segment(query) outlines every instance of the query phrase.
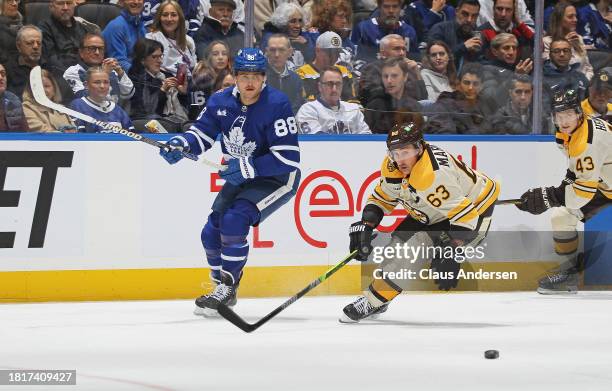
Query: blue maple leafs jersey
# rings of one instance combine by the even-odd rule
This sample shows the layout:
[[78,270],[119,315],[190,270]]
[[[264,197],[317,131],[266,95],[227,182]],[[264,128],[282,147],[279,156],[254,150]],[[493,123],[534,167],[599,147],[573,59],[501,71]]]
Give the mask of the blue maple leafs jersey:
[[[124,129],[135,131],[134,127],[131,120],[125,111],[113,101],[106,101],[102,106],[98,105],[86,97],[82,97],[72,101],[69,108],[92,117],[100,121],[120,126]],[[73,118],[79,132],[90,133],[112,133],[112,131],[103,128],[97,125],[86,122],[77,118]]]
[[211,148],[219,134],[221,134],[221,147],[225,159],[244,157],[252,157],[258,176],[274,176],[286,174],[299,169],[300,153],[297,136],[298,128],[289,100],[285,94],[268,86],[264,86],[258,101],[248,106],[241,104],[237,87],[231,87],[212,95],[196,121],[183,136],[192,153],[199,154]]

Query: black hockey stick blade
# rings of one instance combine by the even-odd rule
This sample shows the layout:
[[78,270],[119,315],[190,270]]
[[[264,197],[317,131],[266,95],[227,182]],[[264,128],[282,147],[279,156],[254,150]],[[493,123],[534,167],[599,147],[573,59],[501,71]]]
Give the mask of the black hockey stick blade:
[[293,296],[271,312],[255,323],[251,324],[247,322],[238,315],[230,308],[225,305],[220,304],[217,309],[218,313],[224,318],[245,332],[249,333],[257,329],[310,291],[323,282],[353,259],[357,255],[357,251],[353,251],[341,261],[309,284],[309,285]]
[[521,203],[523,201],[520,199],[508,199],[504,200],[500,200],[496,201],[496,205],[516,205]]

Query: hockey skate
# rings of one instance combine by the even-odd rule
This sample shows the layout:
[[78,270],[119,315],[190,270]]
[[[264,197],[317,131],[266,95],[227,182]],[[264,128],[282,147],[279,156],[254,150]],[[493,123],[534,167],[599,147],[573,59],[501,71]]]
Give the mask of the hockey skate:
[[539,280],[539,285],[537,291],[538,293],[547,295],[556,294],[576,294],[578,287],[578,270],[574,267],[568,269],[559,271],[555,273],[546,276]]
[[232,285],[231,278],[223,278],[221,283],[219,283],[211,293],[201,296],[195,300],[196,307],[194,311],[194,315],[200,315],[206,317],[214,317],[218,316],[217,309],[218,305],[222,303],[227,306],[231,307],[236,305],[237,301],[237,292],[239,284]]
[[365,297],[361,296],[357,300],[343,308],[343,315],[338,321],[342,323],[356,323],[365,318],[373,319],[377,319],[379,315],[385,312],[388,307],[388,303],[378,307],[374,307]]

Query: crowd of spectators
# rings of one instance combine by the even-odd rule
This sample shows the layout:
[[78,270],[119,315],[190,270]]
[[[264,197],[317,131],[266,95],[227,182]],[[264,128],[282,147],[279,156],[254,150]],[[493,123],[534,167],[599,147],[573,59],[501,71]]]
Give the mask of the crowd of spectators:
[[[612,6],[609,0],[566,0],[546,2],[542,62],[534,62],[534,0],[263,0],[255,2],[255,46],[260,47],[268,59],[267,84],[288,95],[302,134],[386,133],[403,115],[417,111],[425,114],[427,132],[447,134],[533,134],[534,68],[541,67],[544,114],[540,126],[544,134],[554,130],[547,108],[550,103],[550,91],[557,86],[577,89],[586,114],[610,119],[612,92]],[[147,131],[146,122],[157,119],[169,132],[180,132],[196,119],[212,93],[233,86],[232,58],[245,42],[245,8],[242,0],[119,0],[120,14],[111,20],[77,17],[81,0],[48,0],[49,13],[36,20],[28,12],[27,0],[0,0],[0,131],[71,132],[100,132],[99,128],[38,105],[29,86],[29,70],[40,65],[43,69],[43,86],[49,99],[76,109],[93,110],[98,120],[109,121],[139,132]]]

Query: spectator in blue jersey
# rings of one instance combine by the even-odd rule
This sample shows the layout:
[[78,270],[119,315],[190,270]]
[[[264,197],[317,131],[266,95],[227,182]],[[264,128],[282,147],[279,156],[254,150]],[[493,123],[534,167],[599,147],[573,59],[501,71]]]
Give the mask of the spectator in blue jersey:
[[176,77],[179,66],[184,66],[183,72],[188,75],[197,63],[195,43],[191,37],[186,34],[186,24],[184,15],[179,3],[173,0],[165,0],[160,5],[150,28],[150,32],[146,34],[146,38],[152,39],[161,43],[164,48],[164,56],[162,66],[162,70],[166,73]]
[[[87,75],[85,85],[88,91],[87,96],[75,99],[70,105],[72,109],[90,116],[97,120],[129,130],[134,132],[134,128],[131,120],[126,112],[114,102],[107,99],[110,87],[110,81],[108,72],[102,67],[90,67],[87,71]],[[75,119],[75,124],[79,132],[90,133],[112,133],[112,131],[95,124],[90,123],[79,119]]]
[[230,49],[230,56],[234,55],[244,45],[244,33],[233,20],[233,13],[236,8],[235,0],[210,0],[211,6],[209,12],[209,16],[204,18],[200,27],[195,35],[196,49],[197,57],[202,59],[205,55],[205,49],[213,40],[220,40],[226,42]]
[[143,8],[143,0],[124,0],[123,5],[124,8],[119,16],[112,20],[105,28],[102,34],[106,43],[106,56],[117,59],[123,70],[128,72],[132,65],[131,61],[134,46],[138,40],[145,37],[146,31],[141,16]]
[[289,38],[285,35],[281,34],[274,34],[268,38],[268,44],[265,51],[265,54],[268,61],[268,66],[266,72],[266,83],[271,86],[285,93],[288,97],[291,103],[294,113],[296,113],[304,102],[303,93],[303,84],[301,78],[293,71],[289,69],[288,63],[292,53],[292,49]]
[[22,103],[18,97],[9,91],[7,91],[7,73],[3,64],[0,64],[0,132],[20,132],[29,131],[28,126],[22,107]]
[[350,35],[352,27],[352,8],[350,0],[327,0],[314,3],[312,9],[312,17],[308,34],[315,38],[327,31],[332,31],[339,35],[342,39],[342,47],[337,64],[347,67],[351,72],[355,72],[356,68],[358,64],[356,60],[356,47],[350,39]]
[[456,9],[456,15],[455,20],[438,23],[430,29],[428,37],[428,42],[439,40],[444,42],[451,48],[455,61],[455,67],[459,70],[464,62],[474,62],[478,61],[482,58],[483,48],[483,41],[480,32],[475,31],[480,8],[479,0],[460,0]]
[[379,41],[385,36],[389,34],[397,34],[405,38],[409,53],[418,58],[419,54],[418,41],[416,33],[413,27],[400,20],[400,16],[403,3],[403,0],[377,0],[378,8],[380,13],[379,17],[362,20],[354,29],[351,36],[351,40],[357,47],[357,57],[368,61],[376,59],[376,54],[379,49]]
[[64,80],[69,84],[75,97],[81,97],[86,95],[87,93],[84,83],[86,81],[87,71],[91,66],[101,66],[106,69],[109,74],[110,80],[110,87],[108,99],[118,103],[122,100],[126,100],[132,97],[134,93],[134,86],[127,73],[121,67],[118,61],[113,58],[104,58],[105,48],[105,43],[102,35],[88,33],[82,39],[79,46],[79,61],[75,64],[66,69],[63,75]]
[[612,49],[612,6],[609,0],[591,0],[588,5],[578,8],[579,20],[582,19],[586,21],[583,26],[583,30],[578,30],[582,36],[587,46],[593,46],[597,49],[603,49],[608,50]]
[[[160,42],[149,39],[143,39],[137,42],[134,51],[133,65],[130,71],[130,77],[135,85],[135,92],[130,101],[130,112],[133,120],[164,119],[163,125],[170,132],[178,132],[181,128],[182,124],[188,120],[187,112],[181,103],[180,94],[183,98],[183,102],[187,100],[187,79],[180,83],[177,77],[164,73],[162,68],[164,53],[164,47]],[[142,130],[139,122],[137,129]]]
[[205,108],[190,130],[169,140],[167,147],[159,152],[171,165],[182,158],[181,150],[198,155],[212,148],[219,135],[226,168],[218,172],[225,183],[212,205],[212,211],[201,233],[201,237],[211,271],[211,279],[217,284],[213,292],[196,299],[196,315],[214,315],[220,303],[230,306],[235,305],[237,291],[249,253],[249,245],[247,239],[251,226],[259,225],[294,196],[300,180],[300,153],[297,136],[298,128],[287,96],[265,84],[266,59],[260,49],[246,48],[238,52],[234,62],[234,72],[236,76],[236,87],[226,89],[219,93],[212,95]]
[[453,6],[448,4],[446,0],[418,0],[411,3],[409,7],[415,9],[423,24],[423,38],[425,38],[430,30],[435,24],[447,21],[451,21],[455,19],[455,10]]
[[279,33],[285,34],[290,39],[293,50],[290,68],[295,69],[313,60],[316,36],[309,34],[304,31],[305,21],[305,13],[300,5],[293,3],[283,3],[276,8],[269,22],[265,22],[261,46],[264,51],[269,38],[272,34]]

